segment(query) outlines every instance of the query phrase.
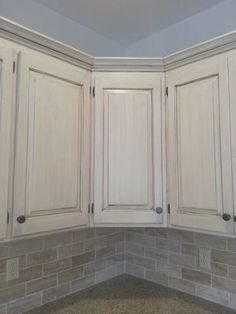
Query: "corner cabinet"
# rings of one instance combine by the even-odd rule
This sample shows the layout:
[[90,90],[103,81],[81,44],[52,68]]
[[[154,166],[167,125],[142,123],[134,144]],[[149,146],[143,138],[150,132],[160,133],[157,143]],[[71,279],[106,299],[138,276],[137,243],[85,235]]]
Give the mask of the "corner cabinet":
[[18,69],[16,137],[15,168],[13,206],[13,230],[14,236],[18,236],[86,225],[88,224],[89,185],[90,149],[90,98],[89,89],[91,81],[90,72],[38,52],[29,53],[20,52],[18,59]]
[[10,176],[12,157],[12,148],[13,122],[13,101],[14,89],[13,91],[14,83],[13,67],[14,57],[14,50],[8,48],[0,47],[0,240],[6,239],[7,235],[7,223],[9,211],[11,206],[10,189]]
[[[170,225],[230,234],[234,234],[233,207],[233,196],[231,150],[230,109],[227,57],[223,55],[200,61],[167,73],[167,83],[169,90],[168,105],[168,135],[167,144],[168,166],[168,201],[170,205]],[[234,59],[234,72],[236,63]]]
[[164,168],[164,74],[152,73],[95,73],[95,86],[96,94],[94,104],[94,166],[93,170],[94,188],[94,224],[160,224],[164,222],[164,197],[165,193]]

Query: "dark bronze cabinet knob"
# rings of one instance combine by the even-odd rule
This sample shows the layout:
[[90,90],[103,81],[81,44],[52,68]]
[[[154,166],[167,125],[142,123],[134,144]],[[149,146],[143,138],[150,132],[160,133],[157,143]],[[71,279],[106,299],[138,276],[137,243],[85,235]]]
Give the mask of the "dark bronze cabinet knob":
[[223,220],[225,221],[229,221],[231,218],[231,216],[230,215],[225,213],[225,214],[222,215]]
[[25,216],[18,216],[17,219],[17,221],[19,224],[23,224],[24,223],[26,219]]
[[163,209],[161,207],[157,207],[155,210],[157,214],[162,214],[163,213]]

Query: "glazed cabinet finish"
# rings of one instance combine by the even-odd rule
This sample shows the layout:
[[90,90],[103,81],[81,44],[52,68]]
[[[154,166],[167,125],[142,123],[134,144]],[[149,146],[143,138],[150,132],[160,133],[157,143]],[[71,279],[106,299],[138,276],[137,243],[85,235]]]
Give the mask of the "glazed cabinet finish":
[[[89,202],[89,160],[90,98],[89,94],[90,80],[90,74],[86,71],[37,52],[28,53],[21,52],[19,56],[18,72],[17,117],[16,150],[14,194],[14,235],[17,236],[65,228],[87,225],[88,221],[87,209]],[[17,218],[23,215],[26,219],[24,223],[18,223]]]
[[[167,74],[167,82],[169,90],[168,105],[168,145],[167,149],[168,159],[168,200],[170,204],[170,225],[175,226],[180,226],[210,231],[215,231],[230,234],[234,234],[231,152],[230,115],[227,60],[226,56],[219,56],[195,63],[171,72]],[[228,222],[222,219],[222,214],[229,214],[231,218]]]
[[95,73],[95,84],[96,92],[94,108],[94,120],[95,124],[94,141],[95,147],[94,156],[94,223],[154,224],[163,223],[163,214],[157,214],[155,210],[158,206],[163,208],[163,150],[162,146],[163,126],[162,115],[164,79],[162,74],[132,73]]
[[13,93],[14,77],[13,72],[14,50],[8,48],[0,47],[0,240],[5,239],[7,235],[7,215],[10,210],[11,205],[9,192],[10,190],[10,164],[12,159],[11,156],[11,142],[12,132],[13,124],[12,126],[13,118],[12,120],[13,108]]

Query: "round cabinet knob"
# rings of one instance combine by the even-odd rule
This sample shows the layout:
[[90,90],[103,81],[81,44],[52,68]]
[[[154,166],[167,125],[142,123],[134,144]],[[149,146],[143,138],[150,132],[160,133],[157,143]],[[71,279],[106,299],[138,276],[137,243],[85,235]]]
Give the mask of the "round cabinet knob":
[[17,219],[17,221],[19,224],[23,224],[24,223],[26,219],[25,216],[18,216]]
[[163,209],[161,207],[157,207],[155,210],[157,214],[162,214],[163,213]]
[[229,221],[231,218],[231,216],[230,215],[225,213],[225,214],[222,215],[223,220],[225,221]]

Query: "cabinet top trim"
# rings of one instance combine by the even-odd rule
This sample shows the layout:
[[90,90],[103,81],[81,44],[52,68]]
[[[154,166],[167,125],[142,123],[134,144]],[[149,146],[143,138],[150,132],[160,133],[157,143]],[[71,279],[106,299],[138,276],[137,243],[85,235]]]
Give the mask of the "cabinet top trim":
[[0,17],[0,37],[39,51],[58,58],[91,71],[119,71],[123,72],[127,71],[138,72],[162,72],[174,69],[187,64],[234,49],[236,49],[236,30],[202,43],[195,45],[183,50],[164,57],[156,58],[108,57],[95,57],[70,46],[13,22],[3,17]]

